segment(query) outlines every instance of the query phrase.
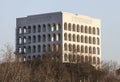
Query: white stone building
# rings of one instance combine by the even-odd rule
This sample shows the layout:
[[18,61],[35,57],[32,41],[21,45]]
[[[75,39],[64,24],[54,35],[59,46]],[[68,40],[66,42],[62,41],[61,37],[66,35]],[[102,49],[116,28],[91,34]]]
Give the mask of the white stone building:
[[76,62],[88,62],[95,66],[100,67],[101,63],[101,21],[98,19],[92,18],[88,16],[79,15],[66,12],[56,12],[52,13],[42,14],[37,15],[33,15],[21,18],[17,18],[16,31],[16,55],[21,54],[22,54],[22,58],[26,60],[30,60],[38,57],[42,57],[43,55],[48,54],[52,52],[57,53],[55,54],[60,55],[62,63],[63,62],[71,62],[69,61]]

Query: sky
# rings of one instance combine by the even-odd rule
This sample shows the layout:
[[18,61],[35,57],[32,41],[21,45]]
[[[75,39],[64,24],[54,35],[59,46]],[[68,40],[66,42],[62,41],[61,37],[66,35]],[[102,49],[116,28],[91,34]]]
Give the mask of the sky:
[[110,61],[110,60],[118,62],[120,65],[120,0],[0,0],[0,48],[1,50],[4,46],[4,44],[9,43],[14,47],[15,47],[15,34],[16,22],[16,18],[23,17],[28,16],[26,15],[31,15],[44,13],[62,11],[69,12],[77,14],[85,15],[90,16],[94,18],[98,18],[101,19],[102,38],[102,60],[106,61]]

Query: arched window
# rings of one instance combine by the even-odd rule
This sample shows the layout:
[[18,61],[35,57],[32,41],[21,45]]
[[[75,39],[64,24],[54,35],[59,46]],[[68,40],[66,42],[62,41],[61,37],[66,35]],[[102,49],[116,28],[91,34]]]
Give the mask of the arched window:
[[81,60],[80,55],[77,55],[77,62],[80,62]]
[[64,23],[64,30],[67,30],[67,23]]
[[18,42],[18,44],[22,44],[22,39],[23,38],[19,37]]
[[89,56],[89,63],[92,64],[92,58],[93,57]]
[[38,45],[38,52],[41,52],[41,47],[42,46]]
[[81,33],[85,32],[84,31],[83,25],[81,25]]
[[28,33],[31,33],[31,26],[28,26]]
[[23,48],[23,52],[25,55],[27,51],[25,45]]
[[73,41],[76,41],[76,38],[74,33],[73,37]]
[[25,25],[23,28],[23,33],[27,33],[27,29]]
[[84,56],[82,54],[81,59],[81,63],[85,62],[84,61]]
[[67,40],[67,33],[65,33],[64,36],[64,40]]
[[23,42],[26,43],[27,41],[25,35],[23,38]]
[[34,24],[33,29],[33,33],[37,32],[36,31],[36,26]]
[[28,53],[31,53],[31,46],[28,46]]
[[44,34],[43,36],[43,42],[47,41],[46,40],[46,36]]
[[84,41],[84,38],[82,34],[81,39],[81,43],[85,42]]
[[37,52],[36,51],[36,46],[34,44],[33,49],[33,53]]
[[57,45],[53,44],[53,51],[56,52],[56,46]]
[[69,54],[69,61],[72,62],[73,58],[71,54]]
[[76,31],[76,27],[74,23],[73,26],[73,31]]
[[96,49],[97,48],[93,47],[93,54],[96,54]]
[[93,64],[96,64],[96,57],[93,57]]
[[92,32],[91,27],[89,27],[89,34],[93,33]]
[[92,49],[93,48],[89,47],[89,54],[92,54]]
[[73,45],[69,44],[69,51],[72,51],[72,46]]
[[49,23],[48,25],[48,31],[53,31],[51,29],[51,25]]
[[99,28],[97,28],[97,35],[101,34],[100,33]]
[[93,43],[92,42],[92,38],[90,36],[89,38],[89,44]]
[[38,25],[38,32],[41,32],[41,25]]
[[86,35],[85,38],[85,43],[88,43],[88,39]]
[[64,46],[64,50],[67,51],[67,44],[65,42]]
[[94,26],[93,28],[93,34],[96,34],[95,30],[96,31]]
[[71,41],[71,34],[69,34],[68,37],[69,41]]
[[80,28],[78,24],[77,26],[77,32],[81,31],[80,30]]
[[49,43],[48,45],[48,51],[50,52],[51,51],[51,47]]
[[45,32],[46,32],[46,26],[47,25],[43,24],[42,31]]
[[93,39],[93,44],[96,44],[96,40],[94,36]]
[[81,36],[77,35],[77,42],[80,42],[80,37]]
[[97,51],[98,56],[100,53],[100,48],[98,46]]
[[97,38],[97,45],[101,44],[100,43],[99,38]]
[[38,42],[41,42],[41,37],[42,36],[38,35]]
[[43,45],[43,52],[46,52],[46,45]]
[[53,34],[53,41],[56,41],[56,36],[57,35]]
[[85,26],[85,33],[88,33],[87,26]]
[[68,26],[68,30],[71,31],[71,23],[69,23]]
[[67,54],[64,54],[64,61],[67,61]]
[[100,64],[100,58],[98,56],[97,60],[97,64]]
[[37,42],[36,41],[36,36],[34,34],[33,39],[33,43]]
[[77,45],[77,52],[80,52],[80,47],[81,46]]
[[61,26],[62,25],[58,24],[58,30],[61,30]]
[[89,47],[85,46],[85,53],[88,53],[88,48]]
[[73,62],[77,61],[76,60],[76,57],[74,53],[73,58]]
[[28,43],[31,43],[31,36],[28,36]]
[[88,63],[88,56],[85,56],[85,62]]
[[76,47],[74,43],[73,48],[73,52],[76,52]]
[[21,34],[22,32],[22,28],[20,27],[18,27],[18,33]]
[[84,46],[81,46],[81,53],[84,53]]
[[51,41],[51,36],[52,35],[48,34],[48,41]]

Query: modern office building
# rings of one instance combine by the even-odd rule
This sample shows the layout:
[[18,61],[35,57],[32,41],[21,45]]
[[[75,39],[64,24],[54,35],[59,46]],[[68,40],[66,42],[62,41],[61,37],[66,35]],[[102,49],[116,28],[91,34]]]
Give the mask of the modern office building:
[[21,56],[23,60],[30,60],[44,56],[46,54],[51,54],[53,53],[60,56],[60,61],[65,63],[74,62],[88,62],[97,67],[100,67],[101,63],[101,21],[98,19],[87,16],[80,15],[66,12],[53,12],[55,13],[50,13],[34,15],[29,16],[21,18],[17,18],[16,25],[16,55],[20,54],[23,56]]

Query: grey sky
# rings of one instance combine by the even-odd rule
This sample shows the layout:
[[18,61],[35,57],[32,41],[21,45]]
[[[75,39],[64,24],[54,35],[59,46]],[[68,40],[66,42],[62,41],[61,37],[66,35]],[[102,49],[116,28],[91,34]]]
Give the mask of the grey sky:
[[120,4],[120,0],[0,0],[0,49],[5,43],[10,42],[14,47],[15,45],[15,32],[16,22],[16,18],[21,17],[23,17],[29,15],[44,13],[50,12],[63,11],[79,14],[86,15],[97,18],[100,18],[102,22],[102,56],[103,60],[112,60],[117,61],[120,63],[120,25]]

